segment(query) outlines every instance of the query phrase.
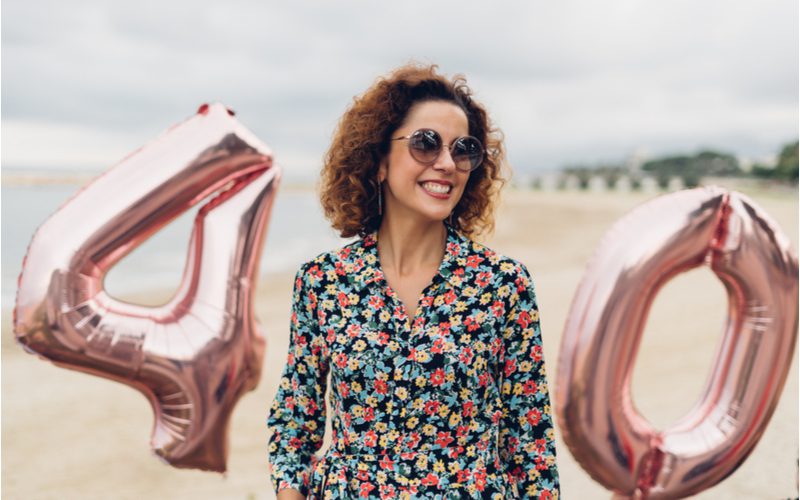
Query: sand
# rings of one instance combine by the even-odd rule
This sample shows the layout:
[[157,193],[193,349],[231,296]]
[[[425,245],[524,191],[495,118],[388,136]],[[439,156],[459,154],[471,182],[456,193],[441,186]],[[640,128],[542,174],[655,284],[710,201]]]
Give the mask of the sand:
[[[262,378],[257,389],[243,397],[235,410],[229,430],[230,447],[227,475],[172,468],[154,457],[148,446],[153,415],[144,396],[125,385],[58,367],[23,351],[14,341],[10,323],[10,304],[5,304],[2,325],[2,491],[7,499],[129,499],[152,498],[189,499],[205,498],[270,499],[275,498],[267,472],[266,443],[268,438],[265,421],[286,358],[292,272],[265,276],[257,286],[256,310],[268,343]],[[534,277],[539,301],[546,361],[553,395],[562,332],[573,296],[589,258],[603,234],[619,216],[656,194],[506,191],[495,234],[486,244],[525,263]],[[687,412],[698,398],[719,339],[728,303],[723,289],[709,269],[695,269],[670,281],[656,300],[649,317],[633,379],[633,399],[643,415],[662,429]],[[782,396],[758,446],[733,475],[694,498],[712,499],[725,498],[752,499],[797,497],[798,491],[798,358],[796,354]],[[563,499],[610,498],[611,494],[594,482],[573,460],[557,426],[557,452]],[[748,194],[777,221],[798,249],[797,191],[788,193],[753,192]],[[143,304],[162,304],[173,290],[160,290],[144,296],[119,298]]]

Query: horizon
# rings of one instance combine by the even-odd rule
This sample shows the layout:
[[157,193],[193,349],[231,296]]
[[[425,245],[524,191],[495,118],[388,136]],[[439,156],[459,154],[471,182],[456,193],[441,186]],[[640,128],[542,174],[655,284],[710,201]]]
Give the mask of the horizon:
[[[691,151],[673,151],[650,155],[640,148],[622,157],[614,159],[608,158],[601,158],[581,163],[570,163],[562,162],[560,166],[548,167],[521,167],[517,165],[512,166],[513,174],[532,175],[551,173],[560,173],[567,169],[576,168],[597,168],[601,166],[623,166],[631,160],[635,158],[642,162],[659,159],[681,156],[690,156],[709,151],[724,154],[729,154],[735,157],[745,171],[748,167],[757,162],[768,167],[774,167],[781,147],[798,141],[798,139],[783,142],[776,151],[770,154],[759,157],[753,157],[736,153],[712,146],[700,146]],[[112,168],[125,158],[124,156],[115,162],[105,166],[41,165],[6,165],[4,161],[0,170],[5,173],[17,175],[22,174],[84,174],[91,175],[101,173]],[[279,163],[284,169],[284,175],[290,182],[307,181],[314,178],[318,172],[301,170],[297,176],[295,172],[285,170],[286,164]]]

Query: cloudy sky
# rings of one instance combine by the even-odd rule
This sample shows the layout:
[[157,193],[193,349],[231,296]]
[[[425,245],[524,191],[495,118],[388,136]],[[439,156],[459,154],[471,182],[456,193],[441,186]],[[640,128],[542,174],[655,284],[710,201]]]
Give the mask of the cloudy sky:
[[510,161],[517,171],[555,168],[572,163],[619,161],[632,154],[690,153],[709,146],[756,159],[767,157],[798,136],[798,4],[797,0],[721,1],[519,1],[489,2],[417,1],[377,2],[343,0],[306,2],[102,1],[2,0],[2,161],[5,168],[29,167],[103,169],[189,115],[203,102],[220,101],[237,111],[237,118],[273,148],[289,178],[310,178],[317,170],[336,122],[348,104],[378,76],[411,59],[437,63],[445,74],[463,73],[506,135]]

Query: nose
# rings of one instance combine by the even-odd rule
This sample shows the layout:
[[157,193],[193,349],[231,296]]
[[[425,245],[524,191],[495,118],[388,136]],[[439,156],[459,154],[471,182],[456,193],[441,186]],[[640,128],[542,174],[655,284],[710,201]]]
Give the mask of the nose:
[[441,150],[438,156],[436,161],[433,166],[434,169],[452,172],[456,170],[456,165],[451,153],[449,145],[443,145]]

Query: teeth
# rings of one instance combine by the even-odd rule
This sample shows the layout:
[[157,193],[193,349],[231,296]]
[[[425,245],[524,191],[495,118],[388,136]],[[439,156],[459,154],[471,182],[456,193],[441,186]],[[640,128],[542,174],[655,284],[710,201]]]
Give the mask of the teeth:
[[423,188],[429,191],[436,193],[444,194],[449,192],[451,188],[450,186],[431,182],[427,182],[422,184]]

